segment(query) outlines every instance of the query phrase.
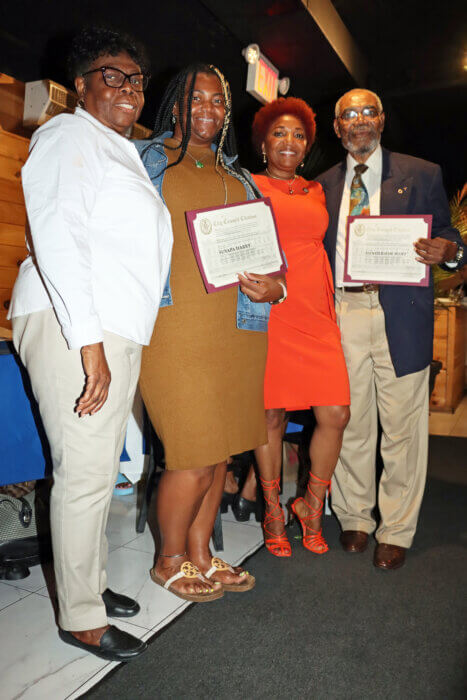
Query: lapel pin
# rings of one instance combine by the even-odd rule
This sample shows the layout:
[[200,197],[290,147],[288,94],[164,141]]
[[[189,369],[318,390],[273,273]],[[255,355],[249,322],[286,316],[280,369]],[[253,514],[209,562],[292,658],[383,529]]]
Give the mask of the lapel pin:
[[309,192],[308,188],[304,187],[303,190],[304,193],[308,193]]

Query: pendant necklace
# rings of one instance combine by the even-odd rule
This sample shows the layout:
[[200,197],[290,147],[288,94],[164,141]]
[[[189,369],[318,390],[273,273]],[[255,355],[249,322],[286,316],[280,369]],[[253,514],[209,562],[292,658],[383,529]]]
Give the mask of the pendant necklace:
[[[269,177],[275,179],[285,181],[289,188],[289,194],[291,195],[295,193],[293,186],[292,186],[296,179],[300,177],[294,173],[294,177],[289,181],[287,181],[282,178],[280,178],[271,174],[267,167],[266,168],[266,172],[268,173]],[[307,187],[303,187],[302,190],[306,195],[309,191]]]
[[[224,177],[218,169],[216,164],[215,170],[222,180],[224,192],[224,207],[227,203],[228,195],[227,189],[227,185]],[[201,160],[194,157],[187,149],[185,152],[194,162],[196,167],[200,169],[204,168],[205,164]]]
[[194,161],[197,168],[201,168],[200,169],[205,167],[203,162],[199,159],[195,158],[187,149],[186,152],[187,155]]
[[295,173],[293,177],[290,181],[287,181],[282,178],[272,175],[268,169],[267,167],[266,169],[267,174],[268,173],[269,177],[275,179],[283,181],[285,181],[288,186],[290,195],[294,194],[293,184],[298,177]]

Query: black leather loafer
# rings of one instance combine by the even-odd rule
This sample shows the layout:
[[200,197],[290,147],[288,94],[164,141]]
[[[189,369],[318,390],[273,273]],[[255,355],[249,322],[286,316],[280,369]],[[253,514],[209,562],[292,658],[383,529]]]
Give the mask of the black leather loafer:
[[137,657],[147,649],[147,643],[111,625],[101,638],[99,646],[84,643],[80,641],[69,632],[59,628],[59,636],[64,642],[84,650],[99,657],[110,661],[127,662]]
[[124,595],[118,594],[114,592],[110,589],[106,589],[102,595],[103,602],[104,602],[107,614],[110,617],[131,617],[137,614],[140,610],[139,604],[134,600]]

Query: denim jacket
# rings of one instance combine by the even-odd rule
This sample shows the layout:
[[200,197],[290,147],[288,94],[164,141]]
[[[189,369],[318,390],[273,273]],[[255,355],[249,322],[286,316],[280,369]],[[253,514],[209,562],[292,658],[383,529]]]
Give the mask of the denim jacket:
[[[154,140],[137,140],[133,142],[142,159],[151,180],[163,200],[162,185],[168,158],[164,151],[164,140],[172,136],[172,132],[166,132]],[[236,314],[237,328],[246,330],[261,331],[267,331],[270,309],[270,304],[253,302],[238,289],[237,309]],[[170,272],[164,290],[160,307],[174,305],[170,285]],[[254,191],[252,186],[245,187],[248,201],[255,199]],[[247,182],[252,183],[251,177],[248,172],[244,170],[244,175]],[[236,157],[230,158],[225,157],[225,161],[228,166],[234,161]],[[216,150],[215,144],[211,149]]]

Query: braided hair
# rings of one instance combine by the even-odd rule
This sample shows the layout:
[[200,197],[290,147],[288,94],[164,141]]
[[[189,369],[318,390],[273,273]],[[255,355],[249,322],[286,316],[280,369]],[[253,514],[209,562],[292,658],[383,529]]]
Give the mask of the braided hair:
[[[191,135],[191,115],[193,94],[198,73],[214,74],[218,79],[221,85],[224,100],[225,112],[223,125],[215,140],[217,148],[216,153],[215,169],[220,175],[219,164],[228,173],[238,179],[248,188],[252,189],[252,184],[246,180],[238,160],[238,152],[232,118],[232,103],[230,87],[228,82],[220,70],[212,64],[196,63],[190,65],[183,69],[172,78],[163,96],[156,119],[152,135],[153,139],[168,131],[173,131],[173,108],[177,105],[179,115],[186,114],[186,120],[180,119],[182,138],[180,145],[173,147],[167,147],[173,150],[181,149],[177,159],[165,168],[174,167],[181,162],[185,156]],[[231,164],[227,166],[224,156],[231,157],[237,156]]]

